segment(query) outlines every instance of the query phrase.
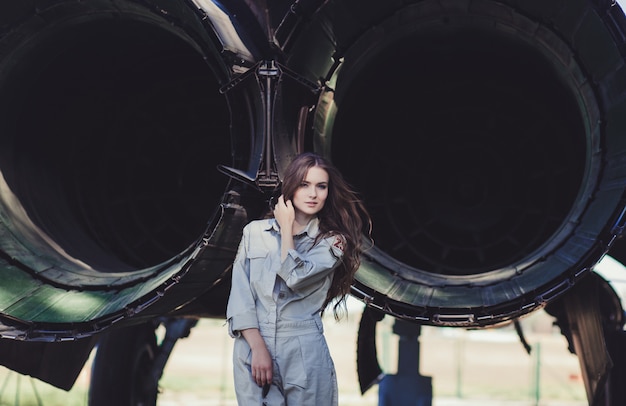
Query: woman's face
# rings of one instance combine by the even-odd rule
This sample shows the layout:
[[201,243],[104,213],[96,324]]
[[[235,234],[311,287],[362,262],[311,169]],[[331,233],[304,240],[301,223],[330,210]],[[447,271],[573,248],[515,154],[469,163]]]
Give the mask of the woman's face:
[[329,176],[326,170],[313,165],[308,171],[305,177],[299,188],[295,192],[292,201],[296,212],[300,212],[308,217],[312,217],[322,209],[328,196]]

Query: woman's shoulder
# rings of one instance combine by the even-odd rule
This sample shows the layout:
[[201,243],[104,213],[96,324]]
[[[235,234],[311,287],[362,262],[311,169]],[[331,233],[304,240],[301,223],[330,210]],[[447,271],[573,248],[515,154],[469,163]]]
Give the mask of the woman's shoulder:
[[337,233],[332,233],[324,237],[323,241],[330,246],[331,250],[335,256],[340,257],[343,255],[345,248],[346,241],[345,237],[341,234]]
[[245,227],[245,229],[249,232],[256,232],[265,231],[270,229],[274,226],[273,225],[274,220],[270,218],[266,219],[259,219],[250,221]]

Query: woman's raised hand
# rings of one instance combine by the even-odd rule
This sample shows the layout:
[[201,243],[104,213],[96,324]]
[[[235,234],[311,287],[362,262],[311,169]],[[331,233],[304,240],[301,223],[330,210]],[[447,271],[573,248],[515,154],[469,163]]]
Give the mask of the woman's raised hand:
[[279,225],[281,229],[286,231],[291,232],[295,218],[295,211],[291,200],[285,201],[284,196],[280,195],[277,203],[274,209],[274,216]]

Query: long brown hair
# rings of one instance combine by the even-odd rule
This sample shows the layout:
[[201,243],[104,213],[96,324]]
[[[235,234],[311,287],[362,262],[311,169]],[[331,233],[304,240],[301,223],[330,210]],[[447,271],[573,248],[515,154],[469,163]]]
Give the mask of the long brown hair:
[[305,178],[309,169],[315,166],[324,170],[329,174],[328,196],[323,208],[318,214],[320,232],[316,239],[316,243],[321,239],[333,235],[341,235],[344,239],[344,252],[342,260],[334,272],[333,282],[329,290],[322,309],[322,315],[327,305],[335,299],[338,299],[333,308],[334,319],[339,319],[339,308],[345,301],[350,291],[354,276],[360,265],[360,255],[363,250],[363,234],[371,236],[371,220],[369,214],[357,194],[345,180],[337,168],[324,158],[311,152],[305,152],[295,157],[286,170],[282,185],[282,192],[286,200],[291,200]]

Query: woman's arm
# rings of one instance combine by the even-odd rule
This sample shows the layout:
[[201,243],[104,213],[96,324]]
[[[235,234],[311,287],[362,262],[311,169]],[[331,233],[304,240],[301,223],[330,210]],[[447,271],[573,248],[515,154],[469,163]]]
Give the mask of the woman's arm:
[[301,254],[295,250],[289,250],[287,257],[281,264],[280,269],[276,272],[285,282],[290,289],[297,290],[304,289],[319,282],[333,272],[343,255],[343,237],[336,235],[322,239],[309,250]]
[[242,237],[234,263],[231,274],[231,288],[227,305],[226,315],[229,328],[229,334],[233,337],[239,337],[240,331],[249,328],[258,328],[258,322],[255,307],[255,300],[254,295],[250,286],[250,267],[247,252],[250,230],[249,225],[244,228]]
[[272,382],[272,360],[264,340],[261,335],[258,329],[254,328],[250,328],[241,331],[244,338],[248,343],[251,349],[252,355],[251,365],[252,369],[252,379],[261,387]]
[[283,262],[287,257],[289,250],[295,249],[295,245],[293,237],[293,227],[295,219],[295,210],[291,201],[285,201],[283,194],[278,198],[278,202],[274,210],[274,216],[280,227],[281,239],[281,262]]

